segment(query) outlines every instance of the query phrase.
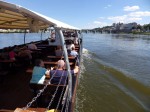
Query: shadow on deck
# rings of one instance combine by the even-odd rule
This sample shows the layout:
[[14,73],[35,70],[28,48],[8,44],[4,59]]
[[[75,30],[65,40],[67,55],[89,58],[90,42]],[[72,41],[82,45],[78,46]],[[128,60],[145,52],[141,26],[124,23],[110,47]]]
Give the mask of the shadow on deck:
[[29,83],[31,76],[27,75],[25,71],[25,69],[21,68],[16,68],[18,69],[14,69],[10,71],[3,77],[3,81],[1,81],[0,86],[0,109],[13,109],[13,110],[17,108],[15,107],[22,107],[26,106],[27,103],[30,102],[33,97],[33,95],[30,89],[29,84]]

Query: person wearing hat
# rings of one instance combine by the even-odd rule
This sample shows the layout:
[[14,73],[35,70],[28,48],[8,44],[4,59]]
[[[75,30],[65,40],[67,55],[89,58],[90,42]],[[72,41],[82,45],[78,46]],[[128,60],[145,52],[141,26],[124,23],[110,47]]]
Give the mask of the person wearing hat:
[[[66,84],[66,82],[68,75],[68,73],[65,69],[64,71],[65,64],[64,60],[59,60],[57,64],[57,69],[56,70],[52,70],[50,71],[50,75],[52,79],[50,83],[53,84],[58,84],[62,85]],[[71,71],[72,76],[73,75],[77,73],[78,73],[79,69],[78,66],[74,66],[76,67],[72,70]],[[61,78],[61,82],[60,80]]]

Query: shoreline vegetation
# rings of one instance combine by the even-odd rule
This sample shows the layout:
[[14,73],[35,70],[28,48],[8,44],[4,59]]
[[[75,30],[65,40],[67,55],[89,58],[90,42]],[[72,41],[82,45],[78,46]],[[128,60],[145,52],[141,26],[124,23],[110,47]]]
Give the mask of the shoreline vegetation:
[[130,34],[141,35],[150,35],[150,32],[134,32]]
[[138,35],[150,35],[150,32],[132,32],[130,33],[120,32],[118,33],[110,33],[113,34],[125,34]]
[[101,28],[100,27],[91,29],[84,29],[81,31],[88,33],[86,32],[90,32],[97,33],[95,32],[100,33],[104,33],[119,34],[130,34],[145,35],[150,35],[150,23],[148,24],[141,25],[135,22],[129,23],[124,24],[126,23],[120,23],[120,22],[118,23],[114,23],[110,26],[105,26]]

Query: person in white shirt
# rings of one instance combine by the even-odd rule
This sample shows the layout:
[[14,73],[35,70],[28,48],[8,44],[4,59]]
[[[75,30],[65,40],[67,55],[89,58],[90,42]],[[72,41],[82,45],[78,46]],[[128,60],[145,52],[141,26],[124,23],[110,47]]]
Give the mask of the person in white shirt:
[[74,57],[77,57],[78,55],[79,54],[75,51],[75,47],[73,47],[71,52],[70,55]]
[[71,40],[70,40],[68,45],[67,46],[66,45],[67,49],[69,56],[73,47],[75,48],[75,46]]
[[79,65],[78,53],[75,51],[75,47],[73,47],[71,52],[70,55],[71,56],[75,57],[75,61],[76,65]]

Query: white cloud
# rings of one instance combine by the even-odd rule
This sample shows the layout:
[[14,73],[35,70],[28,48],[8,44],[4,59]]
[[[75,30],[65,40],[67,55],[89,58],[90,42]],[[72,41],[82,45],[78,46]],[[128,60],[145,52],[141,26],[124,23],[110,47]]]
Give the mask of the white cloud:
[[130,22],[133,22],[142,20],[142,18],[134,17],[132,18],[130,18],[126,19]]
[[95,24],[101,24],[101,22],[97,21],[92,22]]
[[106,5],[109,7],[113,6],[109,4],[110,5]]
[[[150,16],[150,11],[135,11],[133,12],[128,12],[127,14],[119,16],[103,17],[99,17],[98,20],[94,21],[91,23],[89,23],[84,27],[85,29],[88,28],[90,29],[99,27],[108,26],[112,24],[113,23],[119,23],[117,22],[127,23],[136,22],[142,24],[144,24],[148,21],[145,21],[146,17],[149,18]],[[134,10],[137,9],[136,10],[139,9],[140,8],[134,9]],[[131,10],[133,11],[133,9]]]
[[134,22],[142,20],[142,18],[136,17],[131,17],[127,15],[122,15],[124,16],[118,16],[108,17],[109,20],[111,20],[116,23],[119,22],[125,23]]
[[105,19],[105,17],[99,17],[99,19]]
[[129,14],[129,16],[136,17],[150,17],[150,11],[139,11],[137,12],[133,12]]
[[136,12],[131,12],[125,15],[120,16],[116,16],[108,17],[107,19],[112,21],[115,22],[121,22],[126,23],[133,22],[137,22],[143,20],[143,17],[150,17],[150,11],[134,11]]
[[109,24],[105,22],[95,21],[91,23],[89,23],[82,28],[83,29],[89,29],[101,27],[106,26]]
[[108,4],[108,5],[103,8],[108,8],[112,6],[113,5]]
[[92,23],[100,27],[105,26],[108,24],[105,22],[95,21]]
[[127,15],[122,15],[124,16],[116,16],[108,17],[108,19],[113,21],[114,22],[123,22],[127,19]]
[[140,9],[140,7],[138,6],[125,6],[124,9],[124,11],[134,11]]

